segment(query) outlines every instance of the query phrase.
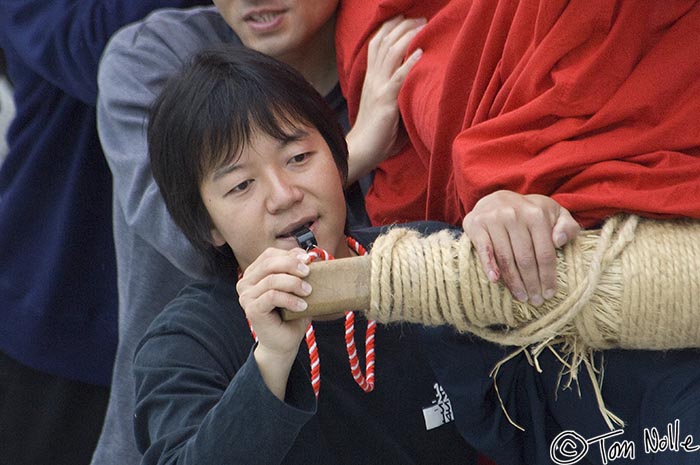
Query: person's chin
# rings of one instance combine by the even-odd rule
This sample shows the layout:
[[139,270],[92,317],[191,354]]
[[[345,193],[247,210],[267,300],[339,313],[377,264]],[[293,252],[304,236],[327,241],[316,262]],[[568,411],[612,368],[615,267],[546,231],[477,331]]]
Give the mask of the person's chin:
[[275,58],[278,59],[288,53],[289,49],[290,48],[285,34],[279,33],[267,35],[252,35],[243,43],[246,47]]

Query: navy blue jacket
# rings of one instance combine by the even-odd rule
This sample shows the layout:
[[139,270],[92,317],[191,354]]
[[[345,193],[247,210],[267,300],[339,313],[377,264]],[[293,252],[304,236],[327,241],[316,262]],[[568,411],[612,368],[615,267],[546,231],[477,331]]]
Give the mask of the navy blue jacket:
[[[495,366],[518,349],[495,345],[468,334],[458,334],[451,327],[424,328],[422,333],[425,351],[438,380],[450,398],[456,424],[464,439],[480,452],[490,457],[500,465],[606,465],[612,463],[643,465],[694,465],[700,463],[700,349],[667,351],[611,350],[597,352],[594,356],[595,367],[603,369],[597,375],[597,381],[602,381],[600,391],[606,408],[625,422],[623,426],[608,427],[599,408],[591,378],[583,365],[579,368],[577,381],[567,387],[568,375],[561,362],[551,351],[545,349],[538,359],[539,373],[522,353],[501,365],[494,378],[490,375]],[[506,412],[512,421],[525,430],[519,430],[508,419]],[[432,223],[431,232],[441,227]]]
[[[499,401],[490,372],[498,362],[515,350],[494,345],[469,335],[460,335],[444,327],[426,330],[428,356],[440,382],[451,400],[457,425],[464,438],[478,450],[494,459],[500,465],[582,465],[618,463],[641,465],[688,465],[700,463],[700,352],[696,350],[668,351],[609,350],[596,354],[596,364],[604,367],[601,393],[607,408],[623,420],[626,424],[611,431],[606,424],[597,404],[591,379],[582,365],[579,371],[579,384],[566,389],[566,374],[559,385],[563,364],[547,349],[539,356],[540,374],[522,354],[502,365],[495,378],[501,397]],[[501,406],[501,401],[510,418],[525,430],[521,432],[509,422]]]
[[96,127],[97,70],[100,56],[110,36],[121,26],[141,18],[157,7],[194,5],[194,0],[144,0],[84,1],[8,0],[0,2],[0,46],[5,52],[9,76],[15,88],[16,116],[8,132],[9,153],[0,171],[0,351],[35,369],[73,379],[104,385],[109,383],[116,342],[117,316],[116,272],[112,235],[110,174],[99,144]]
[[[308,378],[309,358],[304,342],[290,375],[284,403],[276,398],[265,385],[251,351],[253,340],[233,282],[223,281],[189,286],[156,317],[136,351],[134,362],[137,401],[134,418],[136,440],[144,456],[141,464],[302,464],[469,465],[475,462],[473,450],[458,435],[447,398],[439,386],[424,356],[417,326],[409,324],[378,325],[376,335],[376,386],[371,393],[364,393],[352,379],[345,347],[344,320],[314,322],[321,367],[320,397],[315,398]],[[360,366],[364,368],[365,319],[358,315],[355,327]],[[369,248],[380,228],[354,230],[352,236]],[[436,224],[424,223],[413,227],[428,233]]]

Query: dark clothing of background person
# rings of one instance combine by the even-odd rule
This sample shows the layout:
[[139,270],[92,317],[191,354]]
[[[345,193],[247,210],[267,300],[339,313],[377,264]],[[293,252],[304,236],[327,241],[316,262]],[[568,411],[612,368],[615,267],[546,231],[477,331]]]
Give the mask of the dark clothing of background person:
[[[9,78],[13,84],[16,113],[7,135],[9,151],[0,171],[0,351],[0,462],[16,464],[30,463],[79,464],[88,462],[104,413],[116,344],[117,322],[116,270],[112,234],[111,177],[98,140],[96,126],[97,75],[98,63],[106,42],[119,27],[141,18],[157,7],[190,5],[195,2],[178,0],[58,1],[0,1],[0,48],[4,51]],[[31,416],[31,411],[42,411],[43,415]],[[24,435],[24,427],[35,435]],[[28,423],[41,420],[42,425]]]

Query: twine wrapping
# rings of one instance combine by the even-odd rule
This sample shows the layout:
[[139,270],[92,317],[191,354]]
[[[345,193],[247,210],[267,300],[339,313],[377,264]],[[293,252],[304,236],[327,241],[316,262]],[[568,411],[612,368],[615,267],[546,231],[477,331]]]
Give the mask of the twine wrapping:
[[[554,297],[538,307],[514,300],[504,285],[489,282],[469,239],[464,235],[458,238],[447,230],[425,237],[412,230],[397,228],[378,238],[371,254],[371,304],[366,316],[383,323],[405,321],[429,325],[451,325],[461,332],[469,332],[494,343],[519,347],[533,357],[533,364],[537,366],[536,357],[545,349],[553,350],[569,370],[570,380],[574,379],[582,362],[598,387],[591,355],[594,350],[613,348],[663,350],[700,347],[700,305],[695,301],[700,295],[700,222],[691,220],[656,221],[632,216],[619,215],[608,220],[601,230],[583,231],[576,239],[557,252],[558,289]],[[599,397],[599,404],[607,419],[619,422],[604,406]]]

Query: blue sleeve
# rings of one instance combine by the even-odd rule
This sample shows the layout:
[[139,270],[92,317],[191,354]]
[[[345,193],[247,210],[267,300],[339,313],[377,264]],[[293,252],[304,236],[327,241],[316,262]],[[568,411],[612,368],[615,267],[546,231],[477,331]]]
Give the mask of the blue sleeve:
[[314,414],[316,408],[315,397],[301,365],[297,360],[290,375],[286,404],[274,396],[265,385],[251,351],[247,359],[231,379],[224,368],[227,362],[212,355],[211,348],[206,348],[189,335],[171,333],[150,338],[139,349],[135,358],[136,398],[135,431],[138,448],[144,453],[142,465],[169,464],[237,464],[281,463],[294,443],[301,429]]
[[0,3],[0,29],[9,42],[5,47],[11,47],[17,55],[22,56],[26,63],[33,71],[58,88],[89,105],[95,105],[97,94],[97,76],[98,64],[103,50],[111,35],[122,26],[139,19],[155,9],[163,7],[181,7],[201,3],[193,0],[137,0],[87,1],[7,0]]
[[[225,27],[232,41],[237,41],[218,13],[208,13],[206,7],[190,16],[171,11],[152,16],[149,20],[126,27],[114,36],[104,53],[98,73],[99,96],[97,106],[97,117],[100,140],[113,177],[115,207],[131,233],[146,243],[182,272],[195,279],[203,280],[210,279],[205,258],[193,246],[172,220],[151,173],[146,134],[149,109],[169,78],[177,72],[192,53],[206,44],[220,43],[225,35],[216,27]],[[212,14],[220,19],[214,22]]]

